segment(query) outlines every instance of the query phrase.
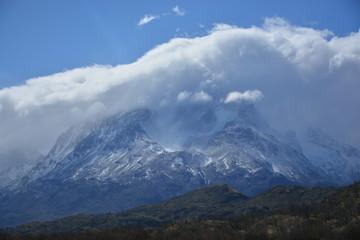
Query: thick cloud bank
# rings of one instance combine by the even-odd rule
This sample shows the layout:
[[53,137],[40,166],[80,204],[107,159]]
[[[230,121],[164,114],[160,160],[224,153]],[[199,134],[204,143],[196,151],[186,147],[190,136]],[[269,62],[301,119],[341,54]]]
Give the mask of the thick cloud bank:
[[99,118],[120,111],[143,106],[154,108],[175,108],[180,105],[219,103],[246,101],[256,102],[260,111],[275,127],[280,126],[297,129],[309,125],[322,128],[341,140],[360,147],[360,109],[360,31],[344,37],[338,37],[326,30],[319,30],[291,25],[281,18],[266,19],[262,27],[241,28],[222,24],[216,25],[207,36],[189,39],[177,38],[154,48],[132,64],[114,66],[93,66],[76,69],[48,76],[31,79],[23,85],[0,90],[0,152],[16,148],[34,148],[46,153],[58,135],[72,125],[88,119]]

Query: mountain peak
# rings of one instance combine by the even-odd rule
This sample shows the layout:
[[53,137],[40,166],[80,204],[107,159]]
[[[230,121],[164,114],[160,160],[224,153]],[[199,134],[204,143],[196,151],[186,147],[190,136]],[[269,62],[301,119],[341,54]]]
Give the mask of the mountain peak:
[[[1,216],[7,219],[4,223],[9,225],[26,221],[53,218],[80,212],[86,213],[123,211],[132,207],[159,201],[182,194],[196,188],[211,185],[161,203],[161,208],[168,208],[177,211],[192,211],[192,207],[201,209],[205,217],[213,206],[240,203],[248,198],[225,184],[212,185],[222,183],[230,184],[240,191],[250,196],[276,185],[285,185],[300,184],[306,186],[323,185],[334,182],[341,184],[360,179],[359,151],[334,144],[315,148],[316,156],[306,155],[295,134],[291,134],[286,138],[281,136],[269,127],[251,103],[239,103],[232,106],[227,104],[199,106],[189,109],[184,108],[180,111],[165,109],[153,112],[146,108],[135,109],[128,112],[123,112],[95,122],[78,126],[71,129],[58,140],[52,151],[37,165],[21,179],[14,189],[10,189],[0,201]],[[282,196],[281,192],[294,193],[294,200],[301,195],[294,187],[273,189],[269,194]],[[310,134],[315,139],[333,142],[332,138],[311,129]],[[48,208],[50,213],[33,214]],[[181,207],[173,209],[174,204]],[[58,201],[53,201],[55,195]]]
[[332,146],[337,144],[336,142],[331,136],[320,129],[315,129],[311,127],[307,130],[306,136],[307,135],[310,141],[310,142],[321,145],[326,146]]
[[256,109],[253,103],[249,103],[245,102],[244,103],[238,104],[235,109],[233,108],[234,111],[236,111],[236,118],[232,121],[228,122],[225,126],[225,127],[236,126],[249,126],[257,128],[264,130],[269,130],[270,128],[266,121],[263,118]]
[[118,120],[120,118],[125,118],[136,119],[139,121],[144,120],[148,120],[152,115],[152,113],[150,109],[146,108],[137,108],[130,111],[123,113],[121,113],[117,116]]

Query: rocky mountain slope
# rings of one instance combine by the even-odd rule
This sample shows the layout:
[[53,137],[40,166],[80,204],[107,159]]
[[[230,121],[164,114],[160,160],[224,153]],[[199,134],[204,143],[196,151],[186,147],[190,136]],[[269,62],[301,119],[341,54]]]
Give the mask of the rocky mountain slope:
[[30,170],[34,168],[43,157],[41,154],[35,151],[17,151],[13,150],[5,153],[0,153],[0,189],[6,187],[13,182],[21,179],[28,174]]
[[[208,106],[190,110],[186,109],[176,113],[173,118],[161,113],[147,109],[139,109],[114,115],[102,120],[86,123],[73,127],[59,137],[52,150],[22,177],[14,180],[1,190],[0,205],[0,226],[9,226],[31,221],[45,221],[80,213],[89,213],[119,212],[140,205],[158,202],[184,193],[203,186],[224,183],[228,184],[247,195],[251,196],[279,184],[286,185],[319,186],[347,184],[360,178],[360,155],[357,149],[337,143],[326,137],[318,137],[315,133],[311,135],[305,149],[293,134],[290,140],[270,127],[261,117],[252,104],[244,103],[230,110],[220,106]],[[328,154],[323,155],[314,148],[324,148]],[[342,163],[345,167],[340,168]]]
[[360,165],[360,151],[352,146],[338,143],[337,141],[320,129],[309,128],[306,134],[306,137],[302,144],[304,151],[304,153],[321,172],[326,175],[327,178],[340,185],[343,184],[350,184],[360,179],[360,171],[359,173]]

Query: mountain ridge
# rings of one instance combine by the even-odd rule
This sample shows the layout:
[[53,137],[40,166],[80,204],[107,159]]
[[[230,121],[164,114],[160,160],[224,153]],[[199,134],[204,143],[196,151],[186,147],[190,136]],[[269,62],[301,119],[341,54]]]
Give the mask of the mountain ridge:
[[[337,181],[343,169],[330,168],[338,174],[325,173],[326,168],[308,158],[295,134],[288,133],[286,137],[280,135],[265,122],[252,104],[244,103],[229,110],[225,107],[206,106],[189,109],[176,113],[176,121],[171,125],[171,117],[165,116],[147,108],[136,109],[128,112],[119,113],[102,120],[73,127],[61,136],[47,156],[24,177],[16,181],[9,187],[1,190],[0,203],[0,226],[9,226],[36,220],[44,221],[79,213],[120,212],[141,205],[158,202],[190,191],[203,186],[226,183],[245,194],[251,196],[277,185],[329,186],[345,184],[360,177],[360,166],[350,178],[342,182]],[[356,150],[349,151],[341,145],[332,143],[328,148],[330,152],[337,151],[342,153],[338,156],[351,156],[338,158],[350,167],[356,166],[349,163],[360,163]],[[170,150],[158,142],[172,138],[178,149]],[[159,126],[165,122],[163,129],[156,134]],[[336,163],[337,158],[331,158],[329,163]],[[205,128],[197,129],[204,122]],[[223,116],[230,116],[226,121]],[[331,146],[340,146],[333,149]]]

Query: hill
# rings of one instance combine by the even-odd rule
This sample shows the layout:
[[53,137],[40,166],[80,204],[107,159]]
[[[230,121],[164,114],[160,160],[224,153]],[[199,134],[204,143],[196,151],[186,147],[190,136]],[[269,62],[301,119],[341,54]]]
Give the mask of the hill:
[[81,214],[64,218],[57,221],[47,222],[35,222],[24,224],[14,228],[9,228],[5,231],[12,234],[67,232],[82,232],[90,229],[97,230],[103,230],[125,225],[142,225],[148,227],[161,227],[175,222],[198,219],[209,219],[217,217],[225,217],[242,216],[255,213],[260,214],[275,210],[284,209],[290,206],[316,203],[340,191],[338,188],[307,188],[296,186],[277,186],[254,197],[250,198],[242,194],[225,184],[204,187],[180,196],[155,204],[142,206],[117,214],[110,214],[87,215]]

